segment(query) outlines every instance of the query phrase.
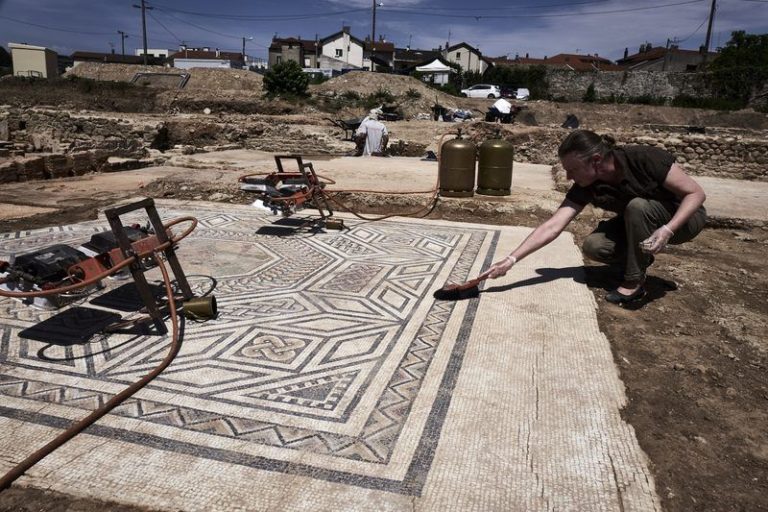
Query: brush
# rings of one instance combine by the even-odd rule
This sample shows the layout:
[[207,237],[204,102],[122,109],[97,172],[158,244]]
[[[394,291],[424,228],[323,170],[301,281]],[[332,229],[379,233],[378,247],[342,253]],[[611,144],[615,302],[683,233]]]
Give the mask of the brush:
[[438,300],[454,301],[472,298],[479,296],[479,283],[487,279],[490,273],[486,272],[474,279],[461,284],[448,284],[434,292],[433,297]]

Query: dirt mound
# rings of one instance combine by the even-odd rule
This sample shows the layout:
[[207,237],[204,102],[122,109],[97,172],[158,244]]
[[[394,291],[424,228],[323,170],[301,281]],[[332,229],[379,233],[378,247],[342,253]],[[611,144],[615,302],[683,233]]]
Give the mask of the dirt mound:
[[[263,84],[263,79],[261,75],[247,70],[202,68],[182,69],[178,68],[124,64],[87,62],[80,64],[67,72],[64,76],[74,76],[102,81],[119,81],[132,82],[137,73],[156,74],[187,74],[191,75],[184,88],[185,91],[215,92],[225,90],[252,91],[261,95]],[[161,84],[151,83],[151,85],[174,88],[178,85],[178,81],[166,81]]]
[[204,90],[208,91],[225,90],[254,91],[261,95],[263,88],[263,78],[260,74],[246,70],[228,69],[193,68],[188,71],[191,76],[184,90],[189,91],[193,91]]
[[157,66],[150,66],[110,63],[85,62],[74,67],[65,73],[63,77],[75,77],[86,78],[99,81],[123,81],[130,82],[137,73],[157,73],[161,72],[170,73],[176,72],[181,73],[185,71],[172,68],[161,68]]
[[375,73],[364,71],[353,71],[331,79],[321,84],[310,86],[310,90],[314,95],[335,97],[342,96],[352,93],[362,97],[378,94],[388,93],[394,97],[394,101],[402,112],[405,118],[411,118],[420,113],[431,113],[435,102],[450,110],[458,108],[457,98],[428,87],[417,79],[409,76]]

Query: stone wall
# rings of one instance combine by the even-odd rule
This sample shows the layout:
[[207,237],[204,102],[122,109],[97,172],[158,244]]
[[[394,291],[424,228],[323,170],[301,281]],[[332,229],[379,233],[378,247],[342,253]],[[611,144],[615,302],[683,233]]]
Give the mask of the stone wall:
[[690,173],[694,174],[748,180],[768,181],[768,142],[763,138],[754,138],[736,134],[729,136],[713,136],[694,134],[685,135],[669,134],[649,134],[627,138],[627,143],[652,145],[666,149],[675,155],[677,159]]
[[[147,148],[158,134],[159,126],[135,126],[129,122],[119,119],[84,116],[73,116],[65,112],[41,110],[24,110],[12,107],[4,109],[0,116],[7,131],[8,144],[13,148],[8,152],[11,159],[0,161],[0,183],[46,179],[81,175],[91,172],[101,172],[119,170],[121,166],[134,168],[149,165]],[[127,160],[138,164],[126,163]]]
[[[739,130],[725,131],[717,134],[685,134],[676,132],[662,131],[657,128],[644,133],[632,132],[623,132],[615,134],[618,145],[639,144],[656,146],[671,152],[688,173],[694,176],[709,176],[723,178],[768,182],[768,140],[758,133],[747,133]],[[556,158],[556,149],[567,132],[563,130],[552,130],[548,135],[556,137],[553,143],[552,159],[546,162],[530,160],[534,163],[554,164],[553,173],[558,190],[565,191],[571,186],[566,180],[564,171]],[[516,160],[520,160],[517,156],[521,152],[516,152]]]
[[589,86],[593,83],[597,98],[607,98],[612,95],[616,97],[631,97],[650,96],[655,98],[670,99],[683,94],[695,97],[709,97],[709,93],[703,86],[704,82],[701,74],[697,73],[635,71],[610,71],[578,72],[560,69],[548,69],[547,74],[547,79],[549,83],[549,94],[554,99],[563,99],[569,101],[581,101]]

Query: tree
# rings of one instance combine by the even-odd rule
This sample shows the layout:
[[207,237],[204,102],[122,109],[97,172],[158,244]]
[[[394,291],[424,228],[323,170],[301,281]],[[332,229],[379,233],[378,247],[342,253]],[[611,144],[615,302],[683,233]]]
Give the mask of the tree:
[[306,95],[309,81],[309,77],[295,61],[285,61],[287,62],[278,63],[265,73],[264,78],[263,86],[269,95],[290,94],[301,96]]
[[768,82],[768,34],[757,35],[747,34],[743,31],[736,31],[731,34],[731,39],[722,50],[719,55],[708,67],[713,92],[718,96],[727,99],[736,100],[745,105],[755,98]]
[[540,99],[548,97],[549,85],[548,85],[546,68],[541,65],[527,66],[529,65],[496,65],[485,71],[484,80],[488,83],[492,83],[513,88],[523,87],[528,88],[532,99]]
[[590,83],[582,99],[583,102],[592,103],[597,102],[597,96],[595,87],[594,83]]

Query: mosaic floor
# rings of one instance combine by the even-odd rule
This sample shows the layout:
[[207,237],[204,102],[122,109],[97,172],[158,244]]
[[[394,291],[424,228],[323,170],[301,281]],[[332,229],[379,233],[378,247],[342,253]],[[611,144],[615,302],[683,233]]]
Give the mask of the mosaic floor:
[[[203,206],[167,201],[158,208],[163,219],[192,214],[201,221],[196,231],[180,245],[178,255],[198,295],[214,289],[220,316],[209,322],[184,322],[182,352],[162,375],[96,425],[32,469],[19,483],[158,508],[190,510],[372,510],[409,510],[415,502],[426,510],[585,510],[652,510],[658,507],[644,458],[629,427],[622,423],[617,411],[625,399],[604,339],[597,329],[589,290],[577,282],[578,255],[570,240],[557,240],[570,267],[544,268],[530,257],[528,286],[491,286],[478,300],[435,302],[431,293],[446,281],[465,281],[490,264],[497,252],[520,240],[526,230],[432,221],[392,220],[374,223],[348,219],[344,232],[312,232],[245,207]],[[129,281],[113,281],[104,290],[57,311],[43,311],[9,299],[0,300],[0,465],[3,471],[156,366],[168,351],[169,337],[153,334],[103,335],[100,329],[120,316],[130,318],[140,306]],[[57,243],[78,245],[108,225],[102,220],[74,225],[0,235],[0,259]],[[585,343],[592,348],[583,357],[606,375],[594,375],[589,366],[575,368]],[[552,296],[566,293],[565,307],[552,307]],[[587,371],[586,381],[571,381],[573,371]],[[547,384],[552,377],[567,393]],[[160,275],[154,270],[147,275],[156,282]]]

